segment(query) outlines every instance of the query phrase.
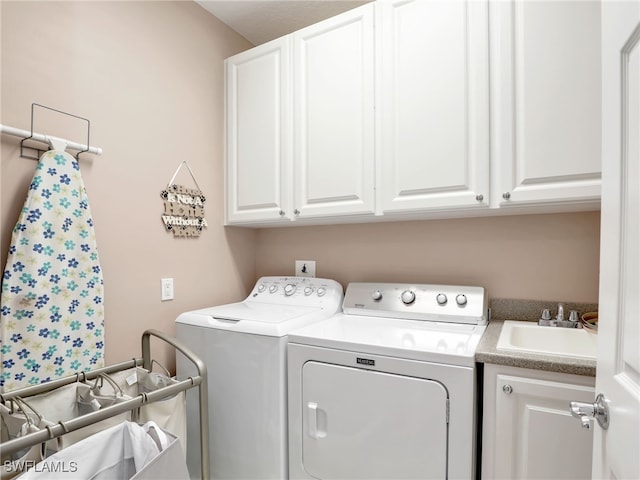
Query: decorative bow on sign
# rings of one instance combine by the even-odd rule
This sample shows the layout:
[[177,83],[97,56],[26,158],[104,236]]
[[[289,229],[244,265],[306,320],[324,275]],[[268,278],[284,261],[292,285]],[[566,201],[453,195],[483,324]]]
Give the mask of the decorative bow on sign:
[[[164,211],[162,218],[164,224],[167,231],[172,231],[175,237],[198,237],[204,228],[208,226],[204,214],[204,204],[206,200],[191,170],[186,161],[183,161],[168,184],[166,189],[161,191],[161,197],[164,201]],[[197,188],[194,189],[179,185],[173,183],[178,173],[185,164]]]

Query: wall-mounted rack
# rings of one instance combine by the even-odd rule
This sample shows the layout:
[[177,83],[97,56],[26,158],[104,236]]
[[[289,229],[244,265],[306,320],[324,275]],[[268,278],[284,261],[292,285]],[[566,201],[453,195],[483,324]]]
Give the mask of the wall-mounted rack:
[[[25,144],[25,142],[30,141],[38,142],[49,145],[58,144],[62,144],[68,149],[78,151],[76,155],[76,160],[83,153],[90,153],[98,155],[102,154],[102,148],[90,145],[90,124],[89,120],[66,112],[38,104],[33,103],[31,109],[31,131],[5,125],[0,125],[0,133],[14,136],[22,138],[21,145],[21,157],[39,160],[40,155],[45,152],[39,148]],[[34,107],[40,107],[64,115],[76,118],[87,123],[87,140],[85,144],[78,143],[50,135],[34,132]],[[36,156],[25,152],[32,150],[36,151]]]

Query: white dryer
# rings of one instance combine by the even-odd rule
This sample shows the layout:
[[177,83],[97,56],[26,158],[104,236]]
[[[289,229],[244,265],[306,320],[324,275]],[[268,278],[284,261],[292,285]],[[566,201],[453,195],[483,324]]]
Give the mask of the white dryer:
[[[332,280],[316,278],[288,277],[262,277],[258,281],[245,301],[183,313],[176,319],[176,336],[206,363],[208,373],[210,470],[212,479],[284,479],[288,478],[287,437],[287,391],[286,358],[287,334],[292,330],[328,318],[341,310],[343,291],[341,285]],[[200,478],[199,410],[196,391],[189,391],[187,399],[187,460],[191,478]],[[177,360],[178,378],[185,378],[193,374],[191,364],[178,355]]]
[[487,295],[482,287],[399,284],[352,283],[347,286],[342,313],[291,333],[288,338],[289,416],[289,470],[291,479],[473,479],[475,474],[476,406],[475,351],[488,323]]

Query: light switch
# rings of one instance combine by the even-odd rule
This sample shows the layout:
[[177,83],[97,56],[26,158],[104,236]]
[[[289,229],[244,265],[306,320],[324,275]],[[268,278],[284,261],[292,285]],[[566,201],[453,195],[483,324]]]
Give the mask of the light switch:
[[173,278],[161,278],[161,300],[163,301],[174,300],[174,285]]

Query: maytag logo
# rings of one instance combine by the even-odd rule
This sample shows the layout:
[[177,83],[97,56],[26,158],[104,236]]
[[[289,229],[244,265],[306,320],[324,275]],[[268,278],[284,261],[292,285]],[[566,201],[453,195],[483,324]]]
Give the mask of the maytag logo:
[[357,364],[359,364],[369,366],[375,366],[375,360],[364,358],[357,358]]

